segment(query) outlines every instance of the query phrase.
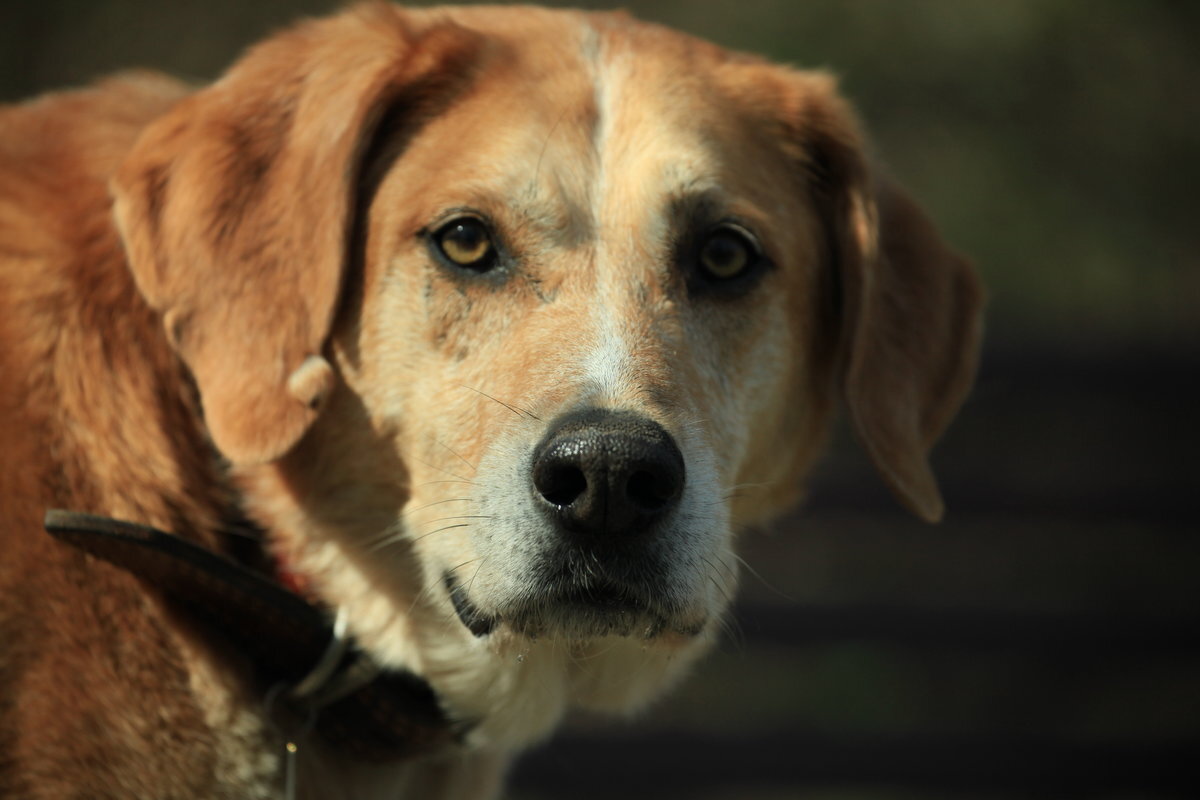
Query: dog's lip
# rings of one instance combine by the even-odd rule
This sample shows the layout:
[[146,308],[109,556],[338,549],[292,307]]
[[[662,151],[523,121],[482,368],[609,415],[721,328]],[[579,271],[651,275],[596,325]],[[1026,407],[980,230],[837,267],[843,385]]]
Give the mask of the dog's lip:
[[490,634],[495,628],[499,621],[497,617],[486,615],[470,600],[466,590],[454,577],[448,570],[444,575],[443,581],[457,615],[462,624],[477,638],[481,638]]
[[[510,622],[517,631],[527,628],[531,610],[539,608],[572,609],[585,613],[599,614],[612,618],[641,617],[651,621],[645,626],[647,638],[669,629],[687,636],[695,635],[703,629],[703,623],[683,625],[670,624],[669,619],[672,615],[654,607],[631,591],[611,582],[599,582],[547,592],[534,606],[513,614]],[[451,572],[447,571],[442,578],[458,619],[475,637],[481,638],[494,632],[505,617],[486,613],[472,601],[466,588],[458,582]]]

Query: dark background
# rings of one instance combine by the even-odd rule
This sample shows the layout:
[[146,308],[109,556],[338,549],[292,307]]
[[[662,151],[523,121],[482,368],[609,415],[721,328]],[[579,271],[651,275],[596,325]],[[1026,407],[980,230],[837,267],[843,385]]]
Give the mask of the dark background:
[[[517,768],[513,800],[577,797],[854,800],[1088,796],[1124,798],[1200,796],[1200,556],[1197,368],[1200,364],[1200,242],[1195,193],[1200,181],[1200,4],[1161,0],[860,0],[657,2],[622,3],[640,16],[796,65],[829,67],[840,75],[892,171],[921,199],[953,243],[974,257],[991,291],[987,346],[977,390],[935,455],[950,513],[939,527],[911,521],[888,497],[845,434],[815,476],[808,505],[772,529],[747,533],[742,552],[758,575],[747,574],[733,631],[681,690],[632,723],[581,719]],[[323,0],[3,0],[0,10],[0,100],[13,100],[131,66],[151,66],[198,80],[213,78],[246,45],[297,16],[335,8]]]

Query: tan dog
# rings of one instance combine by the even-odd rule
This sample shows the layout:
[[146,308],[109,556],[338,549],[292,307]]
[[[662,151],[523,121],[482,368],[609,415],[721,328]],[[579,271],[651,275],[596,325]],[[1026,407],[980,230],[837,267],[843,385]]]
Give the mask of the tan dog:
[[735,587],[734,533],[786,510],[822,445],[839,395],[882,477],[909,510],[934,521],[943,509],[926,457],[971,384],[979,333],[980,288],[969,266],[946,249],[918,208],[871,171],[855,120],[829,77],[779,67],[621,16],[503,8],[409,11],[377,6],[302,25],[258,45],[221,80],[199,91],[147,74],[0,110],[0,795],[7,797],[275,797],[283,790],[284,744],[243,655],[140,578],[51,539],[41,528],[45,509],[64,508],[150,524],[222,554],[236,551],[228,522],[246,514],[313,604],[343,617],[354,640],[376,663],[422,677],[459,730],[457,742],[418,759],[364,763],[315,735],[300,748],[299,793],[310,797],[491,798],[510,754],[549,734],[569,707],[635,710],[670,684],[709,646]]

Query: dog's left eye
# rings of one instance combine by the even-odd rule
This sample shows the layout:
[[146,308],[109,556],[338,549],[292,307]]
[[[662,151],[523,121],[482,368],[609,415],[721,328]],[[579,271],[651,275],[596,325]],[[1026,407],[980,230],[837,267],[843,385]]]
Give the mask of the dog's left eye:
[[433,239],[442,255],[455,265],[478,271],[487,271],[495,263],[495,250],[489,231],[482,221],[473,217],[459,217],[442,226],[434,235]]
[[748,234],[736,227],[729,225],[724,225],[709,233],[701,245],[698,256],[699,265],[705,277],[713,281],[725,281],[734,279],[746,273],[760,260],[760,251]]

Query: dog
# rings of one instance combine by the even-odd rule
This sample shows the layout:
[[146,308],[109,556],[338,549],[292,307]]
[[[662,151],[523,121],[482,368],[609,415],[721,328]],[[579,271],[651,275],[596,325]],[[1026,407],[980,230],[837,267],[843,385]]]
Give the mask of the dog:
[[[944,509],[927,455],[970,390],[980,338],[982,291],[972,266],[947,247],[920,208],[872,163],[856,117],[829,75],[782,67],[618,14],[485,7],[409,10],[374,4],[294,26],[255,46],[215,83],[198,89],[152,73],[130,73],[0,110],[0,795],[7,797],[494,798],[512,755],[549,735],[570,708],[633,712],[674,684],[714,641],[737,585],[736,532],[776,517],[796,501],[839,407],[898,501],[930,522]],[[355,718],[321,732],[335,706],[288,684],[266,685],[258,662],[291,646],[273,635],[303,610],[331,630],[320,662],[283,665],[345,697],[389,683],[355,707],[386,727],[395,695],[434,709],[395,712],[404,731],[424,712],[433,738],[405,734],[367,756]],[[63,512],[94,514],[109,538],[49,536]],[[210,588],[265,596],[213,623]],[[161,548],[151,556],[114,556],[101,541]]]

